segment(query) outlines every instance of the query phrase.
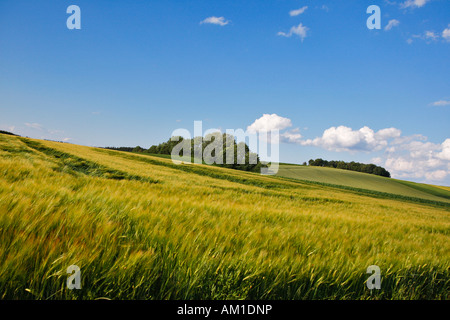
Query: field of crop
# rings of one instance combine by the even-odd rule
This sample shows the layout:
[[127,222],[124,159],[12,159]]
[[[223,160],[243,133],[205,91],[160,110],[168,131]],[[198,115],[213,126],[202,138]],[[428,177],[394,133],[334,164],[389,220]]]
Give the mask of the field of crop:
[[[175,165],[170,159],[4,135],[0,133],[0,299],[346,299],[450,299],[450,207],[444,198],[431,194],[422,203],[409,194],[409,198],[366,193],[327,185],[202,165]],[[75,264],[81,268],[81,290],[68,290],[66,268]],[[381,289],[370,291],[365,283],[369,275],[365,271],[372,264],[381,268]]]
[[332,168],[281,164],[277,175],[283,177],[329,184],[346,186],[394,194],[409,197],[413,197],[437,201],[441,201],[450,203],[450,190],[441,187],[388,178],[370,174]]

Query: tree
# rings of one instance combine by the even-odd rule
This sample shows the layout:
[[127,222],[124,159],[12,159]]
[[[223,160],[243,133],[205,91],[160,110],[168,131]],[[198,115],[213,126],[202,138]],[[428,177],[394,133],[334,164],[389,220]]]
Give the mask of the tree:
[[[229,168],[248,171],[259,171],[263,165],[260,161],[259,156],[255,153],[251,152],[247,144],[244,142],[237,143],[233,135],[225,134],[219,132],[215,132],[203,137],[199,136],[192,139],[185,139],[184,142],[190,144],[191,156],[191,160],[195,163],[195,158],[200,159],[204,162]],[[158,145],[151,146],[147,151],[148,153],[159,154],[171,154],[174,147],[184,140],[181,136],[176,139],[171,139]],[[209,158],[205,160],[205,155]],[[219,150],[222,154],[218,154]]]
[[158,153],[158,150],[156,145],[152,145],[147,151],[149,153],[154,154]]
[[142,152],[146,150],[142,148],[143,147],[137,146],[131,151],[134,152]]
[[341,161],[329,161],[319,158],[314,160],[310,159],[308,163],[311,166],[330,167],[335,168],[355,171],[387,177],[390,177],[390,173],[385,169],[374,164],[365,164],[352,161],[352,162],[348,163]]

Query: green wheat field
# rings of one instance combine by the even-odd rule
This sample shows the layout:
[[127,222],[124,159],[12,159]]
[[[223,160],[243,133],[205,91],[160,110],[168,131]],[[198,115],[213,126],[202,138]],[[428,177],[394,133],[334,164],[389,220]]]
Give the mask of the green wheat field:
[[[450,299],[450,189],[334,169],[281,165],[278,176],[263,176],[259,174],[203,165],[173,164],[170,159],[0,134],[0,299]],[[67,285],[67,269],[72,264],[81,268],[81,290],[68,290]],[[368,290],[366,268],[375,264],[381,269],[381,289]]]

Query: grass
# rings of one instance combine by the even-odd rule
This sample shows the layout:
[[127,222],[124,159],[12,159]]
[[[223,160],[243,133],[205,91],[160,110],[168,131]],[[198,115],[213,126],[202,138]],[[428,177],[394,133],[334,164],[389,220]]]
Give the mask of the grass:
[[[0,298],[5,299],[353,299],[449,299],[450,274],[450,208],[444,204],[439,207],[426,203],[416,203],[395,199],[384,199],[368,194],[335,187],[203,165],[176,165],[167,159],[60,143],[0,135]],[[371,292],[365,286],[367,266],[377,264],[382,271],[382,289]],[[74,264],[81,268],[82,290],[67,290],[67,267]]]
[[357,172],[332,168],[291,165],[280,165],[278,176],[297,179],[349,187],[363,189],[380,192],[393,194],[407,197],[424,199],[434,201],[445,202],[450,203],[450,191],[430,185],[416,183]]
[[448,200],[450,200],[450,190],[442,187],[440,187],[424,184],[407,181],[397,180],[397,182],[413,188],[438,197],[444,198]]

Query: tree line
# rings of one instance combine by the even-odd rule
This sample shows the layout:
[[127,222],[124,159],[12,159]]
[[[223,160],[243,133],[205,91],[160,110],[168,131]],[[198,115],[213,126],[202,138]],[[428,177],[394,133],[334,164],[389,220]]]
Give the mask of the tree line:
[[[234,136],[226,134],[214,133],[203,137],[199,136],[192,139],[185,139],[182,137],[173,137],[168,140],[157,145],[152,145],[148,150],[140,146],[132,147],[105,147],[107,149],[130,152],[134,152],[148,154],[152,154],[171,155],[174,148],[183,144],[191,150],[191,154],[176,154],[185,157],[189,157],[193,163],[196,156],[195,150],[201,151],[200,159],[204,153],[205,149],[214,142],[222,154],[215,154],[216,149],[212,150],[211,154],[216,160],[221,159],[221,161],[217,161],[214,165],[233,169],[256,172],[260,172],[261,168],[267,166],[260,161],[259,156],[255,153],[251,152],[247,144],[243,142],[237,143]],[[216,144],[221,141],[221,146]],[[231,153],[234,158],[229,158]],[[221,138],[222,141],[216,140]]]
[[0,134],[10,135],[15,136],[19,136],[15,134],[7,131],[1,130],[0,129]]
[[330,167],[334,168],[354,171],[372,174],[390,178],[391,176],[387,170],[382,167],[378,166],[374,164],[365,164],[352,161],[353,162],[335,161],[329,161],[319,158],[314,160],[312,159],[309,160],[308,165],[313,166],[326,167]]

